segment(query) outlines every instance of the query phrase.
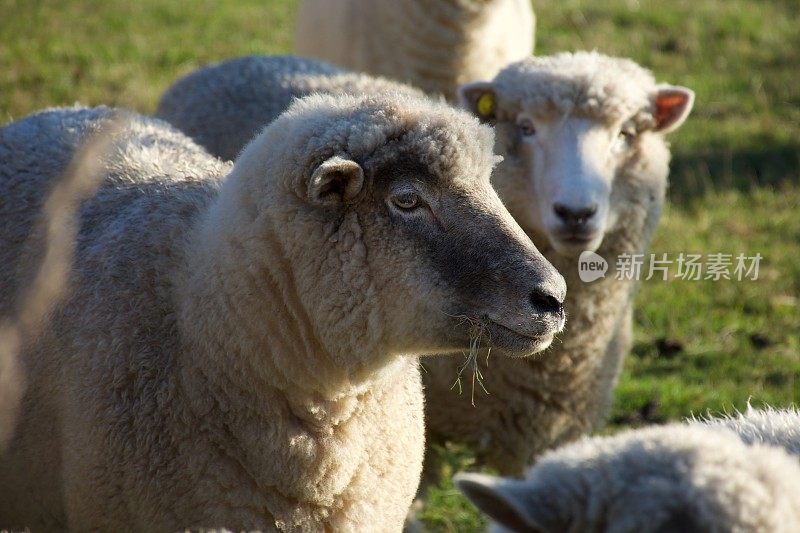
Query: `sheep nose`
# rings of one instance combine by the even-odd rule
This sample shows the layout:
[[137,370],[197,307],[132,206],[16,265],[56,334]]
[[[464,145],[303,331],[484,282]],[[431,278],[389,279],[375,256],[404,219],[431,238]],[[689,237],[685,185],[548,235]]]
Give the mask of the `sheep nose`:
[[585,225],[588,221],[597,211],[598,205],[594,203],[588,206],[578,208],[570,207],[560,203],[554,203],[553,208],[555,213],[562,221],[566,225],[570,227],[579,227]]
[[542,314],[552,315],[559,319],[563,318],[564,314],[564,301],[566,293],[566,287],[563,279],[559,276],[557,280],[546,282],[539,286],[535,287],[530,296],[531,303],[535,311]]

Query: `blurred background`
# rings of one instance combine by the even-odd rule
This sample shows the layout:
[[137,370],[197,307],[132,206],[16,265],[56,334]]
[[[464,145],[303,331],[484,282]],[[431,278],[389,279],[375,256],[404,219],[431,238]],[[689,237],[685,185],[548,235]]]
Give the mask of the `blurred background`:
[[[697,92],[696,106],[686,125],[672,137],[673,157],[669,203],[650,252],[676,258],[679,252],[763,255],[757,281],[695,281],[655,279],[641,283],[635,314],[635,344],[619,386],[609,429],[661,422],[696,414],[746,408],[746,403],[785,406],[795,403],[800,393],[800,33],[800,0],[675,0],[668,2],[641,0],[535,0],[537,56],[565,50],[590,49],[631,58],[654,71],[658,80],[690,87]],[[73,0],[0,0],[0,124],[12,121],[42,108],[77,103],[114,105],[152,114],[160,93],[180,76],[206,64],[244,54],[290,54],[296,0],[140,0],[133,2]],[[431,491],[421,519],[435,530],[475,530],[482,524],[476,513],[451,488],[449,474],[471,462],[466,451],[440,449],[443,483]]]

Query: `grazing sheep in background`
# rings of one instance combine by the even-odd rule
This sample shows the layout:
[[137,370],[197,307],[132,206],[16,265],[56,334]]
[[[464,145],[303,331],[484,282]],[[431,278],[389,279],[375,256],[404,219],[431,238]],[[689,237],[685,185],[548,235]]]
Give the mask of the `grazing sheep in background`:
[[[132,114],[104,160],[107,176],[96,196],[84,203],[68,298],[57,310],[37,341],[26,345],[21,356],[30,380],[13,443],[0,459],[0,523],[11,528],[90,530],[168,530],[227,527],[233,530],[399,530],[419,481],[423,450],[423,407],[417,355],[469,346],[477,325],[489,331],[498,349],[513,357],[544,349],[563,325],[564,282],[507,213],[488,181],[494,162],[492,131],[467,114],[427,100],[401,95],[362,98],[315,95],[298,101],[248,145],[231,169],[163,122]],[[48,110],[0,129],[0,197],[23,208],[0,220],[0,272],[9,277],[44,196],[84,138],[109,121],[109,109]]]
[[313,93],[358,95],[391,92],[423,96],[421,91],[393,81],[348,72],[323,62],[283,56],[249,56],[226,61],[196,71],[179,80],[163,94],[155,115],[173,124],[212,154],[226,160],[233,160],[247,143],[268,124],[289,107],[293,99]]
[[800,449],[800,417],[796,411],[750,410],[739,418],[714,419],[688,425],[678,424],[627,431],[614,436],[590,438],[547,453],[528,473],[524,480],[510,480],[478,474],[458,474],[455,483],[465,495],[496,522],[491,531],[542,532],[631,532],[793,532],[800,529],[800,464],[796,455]]
[[299,6],[295,34],[295,54],[321,59],[355,70],[392,78],[415,85],[430,93],[442,94],[453,101],[460,85],[473,81],[489,79],[510,63],[533,54],[535,20],[530,0],[303,0]]
[[[542,451],[590,432],[604,421],[611,402],[618,373],[631,342],[631,303],[636,280],[614,279],[617,257],[645,252],[659,218],[667,182],[669,151],[663,135],[678,128],[692,108],[693,93],[686,88],[655,84],[652,74],[631,61],[589,52],[532,58],[508,66],[493,81],[470,84],[460,90],[462,105],[496,127],[496,151],[504,158],[491,178],[505,205],[541,251],[567,279],[567,330],[546,356],[524,360],[489,359],[483,374],[488,395],[477,395],[472,408],[469,399],[452,390],[453,377],[462,361],[457,358],[433,358],[425,361],[426,421],[433,440],[456,440],[472,446],[480,461],[506,474],[520,474]],[[579,280],[577,255],[586,250],[595,251],[611,264],[605,277],[588,284]]]

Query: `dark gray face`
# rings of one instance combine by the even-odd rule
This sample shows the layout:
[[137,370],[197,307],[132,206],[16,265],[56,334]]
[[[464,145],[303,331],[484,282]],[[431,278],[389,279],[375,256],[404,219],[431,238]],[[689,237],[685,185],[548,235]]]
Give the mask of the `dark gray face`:
[[408,334],[420,336],[426,333],[449,346],[438,346],[445,349],[465,348],[470,339],[480,334],[485,344],[501,349],[507,355],[527,355],[546,348],[564,325],[563,303],[565,292],[564,280],[542,256],[512,219],[489,184],[488,176],[466,176],[438,175],[423,163],[423,157],[407,153],[371,166],[367,162],[365,169],[371,186],[368,216],[372,222],[367,232],[386,235],[391,257],[400,263],[390,263],[396,275],[391,282],[396,288],[388,293],[407,295],[400,301],[387,303],[405,308],[419,306],[421,317],[429,317],[414,325]]

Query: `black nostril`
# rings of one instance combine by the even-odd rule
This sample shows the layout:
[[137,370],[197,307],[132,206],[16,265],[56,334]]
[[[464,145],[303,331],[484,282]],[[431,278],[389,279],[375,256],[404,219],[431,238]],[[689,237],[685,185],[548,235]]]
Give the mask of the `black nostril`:
[[570,216],[570,210],[564,205],[559,203],[555,203],[553,207],[555,214],[560,218],[565,219]]
[[531,302],[535,310],[541,312],[559,315],[563,315],[563,302],[551,294],[543,291],[539,289],[535,289],[531,294]]
[[590,205],[586,207],[578,208],[571,208],[559,203],[554,203],[553,208],[556,215],[565,223],[569,225],[581,225],[586,223],[588,219],[596,213],[598,207],[596,203]]

